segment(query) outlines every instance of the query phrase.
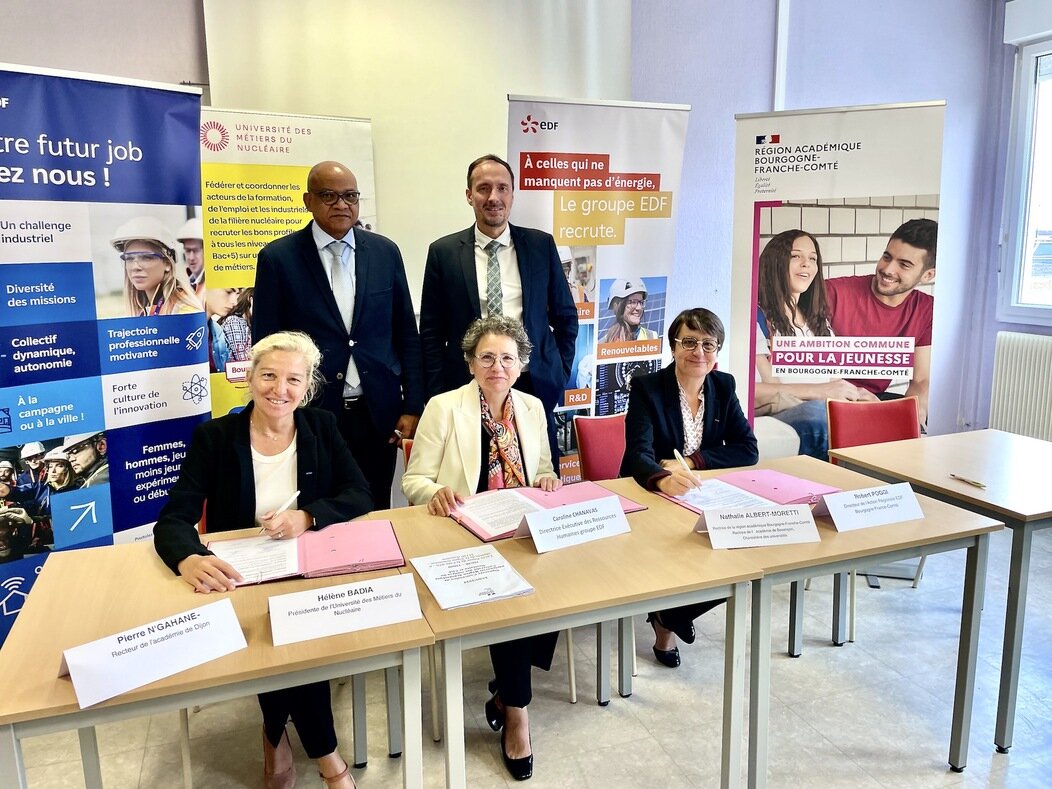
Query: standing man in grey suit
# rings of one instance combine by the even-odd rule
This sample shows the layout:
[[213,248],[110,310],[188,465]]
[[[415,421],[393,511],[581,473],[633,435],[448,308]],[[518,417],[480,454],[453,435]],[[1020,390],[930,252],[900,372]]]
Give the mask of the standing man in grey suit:
[[558,456],[553,409],[561,403],[573,361],[578,330],[577,313],[552,235],[542,231],[508,224],[514,196],[514,176],[508,163],[489,153],[468,165],[466,198],[475,215],[475,225],[431,243],[423,277],[420,326],[428,397],[459,387],[471,379],[459,345],[471,321],[492,314],[503,314],[521,321],[534,348],[529,363],[515,387],[539,398],[546,408],[553,462],[557,465]]
[[341,163],[326,161],[312,167],[302,201],[314,218],[307,226],[266,245],[259,253],[255,281],[252,332],[254,342],[280,330],[302,331],[310,335],[323,353],[321,369],[326,384],[314,404],[336,413],[339,430],[369,483],[376,508],[389,508],[398,439],[412,437],[423,406],[424,394],[420,341],[402,258],[396,244],[383,236],[355,227],[359,214],[359,192],[354,174]]

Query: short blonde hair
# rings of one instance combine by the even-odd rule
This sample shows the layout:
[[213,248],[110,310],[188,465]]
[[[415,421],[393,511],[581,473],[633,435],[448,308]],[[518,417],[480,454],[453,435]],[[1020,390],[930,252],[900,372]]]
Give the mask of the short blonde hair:
[[300,407],[305,406],[313,400],[325,383],[320,371],[322,354],[310,336],[302,332],[285,331],[268,335],[254,344],[249,353],[250,368],[247,376],[251,378],[256,366],[265,355],[277,351],[281,351],[300,354],[306,363],[308,383]]

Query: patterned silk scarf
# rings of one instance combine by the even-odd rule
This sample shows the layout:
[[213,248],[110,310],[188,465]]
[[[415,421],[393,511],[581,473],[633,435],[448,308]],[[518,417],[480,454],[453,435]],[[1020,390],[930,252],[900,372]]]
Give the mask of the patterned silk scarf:
[[514,424],[514,414],[513,401],[510,392],[505,401],[502,417],[499,421],[494,418],[488,403],[480,388],[480,402],[483,427],[490,436],[489,450],[487,464],[487,490],[506,488],[524,487],[526,483],[517,433]]

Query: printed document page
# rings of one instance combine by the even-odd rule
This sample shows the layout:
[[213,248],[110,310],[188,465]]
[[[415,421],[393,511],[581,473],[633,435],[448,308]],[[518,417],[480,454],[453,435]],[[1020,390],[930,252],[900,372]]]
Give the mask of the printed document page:
[[207,547],[218,557],[232,565],[244,578],[243,584],[252,584],[299,575],[298,540],[274,540],[264,536],[240,539],[212,541]]
[[442,609],[446,610],[489,601],[529,594],[534,590],[492,545],[485,545],[474,548],[466,549],[410,559],[411,563]]
[[707,479],[700,486],[689,490],[685,493],[674,498],[699,513],[705,510],[718,509],[735,509],[757,507],[769,507],[771,502],[740,488],[717,479]]
[[477,495],[469,498],[454,511],[460,521],[468,520],[483,539],[492,539],[500,536],[513,534],[525,514],[543,509],[540,505],[531,501],[514,490],[506,489]]

